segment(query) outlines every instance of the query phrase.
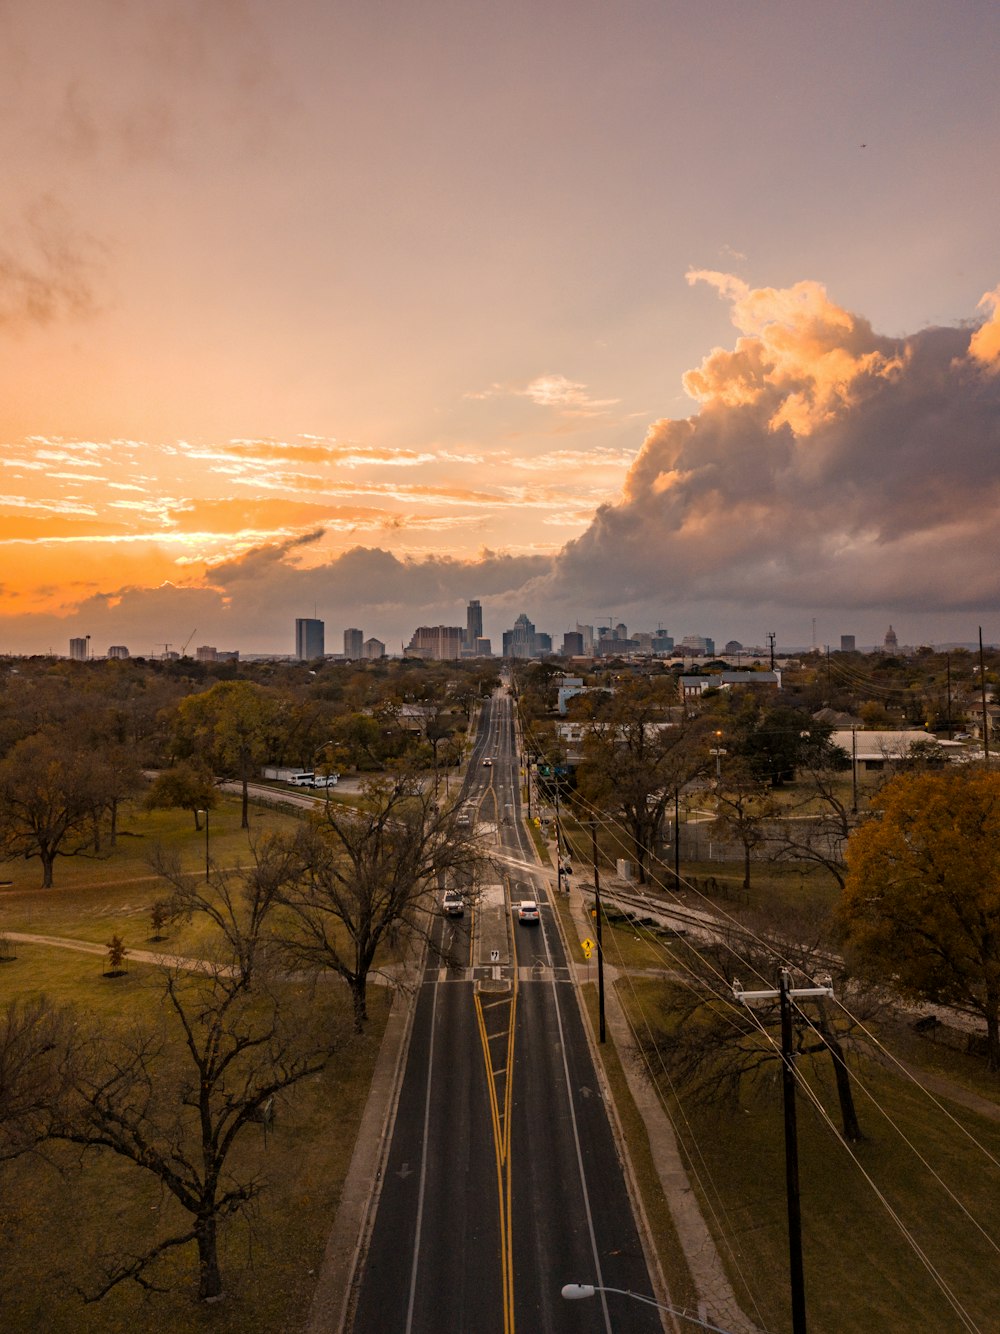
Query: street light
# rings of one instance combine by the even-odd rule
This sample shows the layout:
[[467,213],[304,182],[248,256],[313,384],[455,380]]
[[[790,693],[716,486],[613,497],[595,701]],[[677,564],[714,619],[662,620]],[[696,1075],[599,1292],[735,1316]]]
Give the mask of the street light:
[[721,757],[728,753],[725,748],[717,747],[709,749],[709,754],[716,757],[716,769],[717,783],[721,783]]
[[598,1293],[611,1293],[625,1296],[639,1302],[669,1313],[716,1334],[730,1334],[732,1333],[689,1314],[684,1310],[660,1303],[649,1297],[627,1290],[599,1285],[570,1283],[562,1287],[561,1294],[564,1299],[573,1300],[592,1298]]
[[210,877],[209,829],[209,811],[206,809],[201,809],[196,813],[204,816],[205,822],[205,880],[208,881]]

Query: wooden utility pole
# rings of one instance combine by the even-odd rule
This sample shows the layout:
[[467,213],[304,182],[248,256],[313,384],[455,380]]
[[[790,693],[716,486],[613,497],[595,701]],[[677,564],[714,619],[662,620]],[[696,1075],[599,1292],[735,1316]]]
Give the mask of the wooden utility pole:
[[982,727],[984,751],[984,768],[989,769],[989,731],[987,711],[987,701],[983,647],[982,630],[980,625],[979,630],[979,653],[982,714]]
[[559,797],[559,788],[560,780],[557,774],[554,789],[556,848],[557,876],[557,894],[561,894],[563,890],[563,868]]
[[807,1334],[801,1227],[801,1212],[799,1184],[793,1031],[792,1000],[807,997],[829,997],[833,995],[832,984],[819,987],[791,988],[789,969],[781,968],[778,990],[745,992],[737,980],[733,982],[733,997],[744,1003],[779,1000],[781,1024],[781,1054],[782,1060],[787,1213],[792,1334]]

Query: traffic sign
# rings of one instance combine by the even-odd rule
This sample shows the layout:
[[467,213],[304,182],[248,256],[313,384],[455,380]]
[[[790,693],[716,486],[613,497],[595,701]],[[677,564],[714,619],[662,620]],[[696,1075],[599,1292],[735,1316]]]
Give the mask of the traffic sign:
[[581,942],[581,947],[588,958],[595,947],[595,942],[588,937]]

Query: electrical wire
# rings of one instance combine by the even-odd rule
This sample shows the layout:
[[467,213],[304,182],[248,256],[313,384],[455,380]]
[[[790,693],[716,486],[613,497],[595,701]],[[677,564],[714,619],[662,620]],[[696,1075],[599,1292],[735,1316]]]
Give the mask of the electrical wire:
[[[873,1192],[889,1213],[901,1233],[918,1256],[930,1275],[965,1325],[967,1329],[975,1330],[976,1326],[929,1258],[919,1245],[901,1218],[892,1207],[870,1175],[858,1164],[859,1168]],[[855,1071],[849,1069],[849,1075],[858,1087],[862,1089],[880,1113],[896,1131],[910,1150],[935,1179],[943,1190],[973,1226],[993,1249],[1000,1251],[997,1245],[926,1159],[902,1129],[898,1125]],[[884,1046],[866,1027],[862,1022],[852,1015],[845,1005],[838,1000],[838,1006],[851,1022],[856,1024],[876,1045],[880,1050],[884,1051],[918,1088],[929,1096],[934,1105],[940,1109],[993,1162],[997,1161],[982,1144],[945,1109],[940,1102],[929,1093]],[[645,1028],[650,1041],[649,1046],[656,1051],[663,1078],[668,1085],[675,1103],[689,1132],[693,1134],[693,1128],[683,1109],[683,1105],[663,1060],[662,1054],[652,1040],[652,1034],[643,1008],[636,992],[634,978],[630,970],[622,965],[622,975],[627,981],[637,1013],[642,1015]],[[618,829],[625,833],[623,825],[617,819],[610,819],[594,805],[577,793],[575,799],[575,804],[583,807],[585,814],[588,808],[594,818],[599,818],[603,829],[611,834],[611,841],[624,850],[628,846],[618,834]],[[831,1119],[811,1088],[803,1079],[801,1072],[796,1071],[799,1082],[822,1117],[830,1126],[837,1138],[841,1139],[832,1123]],[[764,940],[735,919],[726,911],[722,909],[721,916],[737,926],[741,933],[768,949],[775,949],[775,942]],[[638,1049],[643,1053],[643,1058],[654,1085],[659,1088],[659,1083],[654,1072],[650,1066],[647,1054],[648,1047],[639,1040],[639,1035],[630,1016],[626,1014],[627,1019]],[[722,975],[697,949],[691,946],[692,950],[703,966],[708,965],[710,971],[714,972],[716,977],[722,980]],[[642,929],[638,918],[631,919],[628,910],[624,910],[623,915],[634,931]],[[689,891],[708,903],[708,896],[703,894],[689,882],[684,882]],[[666,953],[660,941],[654,940],[652,932],[648,932],[649,940],[655,951]],[[757,1027],[762,1037],[774,1046],[773,1035],[769,1034],[762,1023]],[[694,987],[676,976],[678,960],[674,956],[670,956],[674,967],[675,981],[680,981],[693,991]],[[811,1029],[819,1034],[819,1030],[800,1007],[796,1007]],[[703,1194],[707,1196],[705,1180],[698,1178]],[[719,905],[711,903],[713,914],[720,915]],[[725,1236],[725,1229],[719,1227],[719,1220],[713,1209],[717,1228]],[[693,1137],[691,1141],[697,1147],[697,1137]],[[712,1182],[712,1194],[718,1193]],[[695,975],[692,969],[687,970],[694,979]],[[704,1159],[699,1150],[698,1155],[703,1164]],[[752,1292],[747,1284],[747,1290],[752,1297]],[[852,1154],[852,1161],[857,1161]],[[622,910],[620,902],[617,907]],[[649,849],[642,849],[648,853]],[[727,1249],[731,1249],[727,1242]],[[661,1101],[663,1096],[661,1089]]]

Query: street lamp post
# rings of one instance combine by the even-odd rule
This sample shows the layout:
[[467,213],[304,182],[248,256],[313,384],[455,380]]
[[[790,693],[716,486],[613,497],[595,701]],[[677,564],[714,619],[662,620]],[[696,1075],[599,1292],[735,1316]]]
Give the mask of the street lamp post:
[[709,749],[709,754],[715,757],[716,761],[716,774],[717,784],[721,784],[721,758],[729,752],[724,748],[717,747]]
[[682,1309],[658,1302],[644,1295],[627,1290],[602,1285],[570,1283],[562,1287],[561,1294],[564,1299],[573,1300],[592,1298],[598,1293],[610,1293],[624,1296],[668,1313],[685,1320],[703,1329],[712,1331],[716,1334],[730,1334],[730,1332],[706,1322]]
[[197,813],[204,816],[205,824],[205,880],[208,881],[210,876],[210,855],[209,832],[209,810],[203,809]]

